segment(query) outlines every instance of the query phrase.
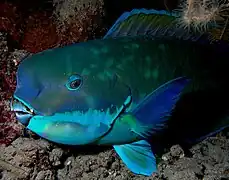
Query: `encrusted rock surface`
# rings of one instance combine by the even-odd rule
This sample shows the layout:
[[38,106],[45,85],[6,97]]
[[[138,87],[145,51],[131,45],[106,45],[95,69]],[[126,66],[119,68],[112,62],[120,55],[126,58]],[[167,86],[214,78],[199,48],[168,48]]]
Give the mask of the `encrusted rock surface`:
[[192,155],[186,156],[182,148],[178,145],[174,145],[167,154],[164,154],[162,159],[158,166],[158,173],[151,177],[146,177],[132,174],[126,167],[116,154],[113,149],[106,150],[102,149],[92,155],[86,148],[83,153],[74,148],[60,147],[42,139],[24,138],[20,137],[11,143],[12,144],[6,147],[1,146],[0,153],[1,180],[18,179],[28,179],[41,180],[45,179],[50,180],[54,179],[63,180],[86,180],[90,179],[113,180],[130,180],[128,179],[138,180],[208,180],[229,179],[229,140],[225,137],[215,137],[209,138],[191,148],[190,151]]
[[22,129],[21,125],[18,124],[15,118],[15,115],[11,112],[10,111],[10,100],[14,91],[16,83],[15,76],[16,68],[19,62],[23,57],[27,55],[27,51],[21,50],[9,51],[7,39],[7,33],[4,33],[0,32],[0,145],[2,144],[6,144],[10,143],[13,139],[20,134]]

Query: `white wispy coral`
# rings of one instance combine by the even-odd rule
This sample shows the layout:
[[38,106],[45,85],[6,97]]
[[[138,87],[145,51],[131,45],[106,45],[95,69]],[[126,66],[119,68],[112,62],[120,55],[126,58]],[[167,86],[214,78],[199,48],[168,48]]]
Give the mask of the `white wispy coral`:
[[180,19],[179,18],[179,22],[184,28],[188,28],[192,27],[197,31],[207,31],[209,28],[214,27],[221,27],[222,30],[227,24],[228,19],[229,15],[229,1],[227,0],[186,0],[182,2],[178,11],[180,11],[182,15]]

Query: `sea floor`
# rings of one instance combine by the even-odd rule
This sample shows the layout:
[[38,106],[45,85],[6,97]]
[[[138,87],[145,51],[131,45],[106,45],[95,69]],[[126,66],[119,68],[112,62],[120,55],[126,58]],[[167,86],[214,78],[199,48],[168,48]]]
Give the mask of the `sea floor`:
[[50,180],[54,179],[61,180],[130,180],[194,180],[224,180],[229,179],[229,139],[225,135],[220,137],[212,137],[192,147],[190,150],[192,154],[187,156],[179,145],[175,145],[171,147],[170,151],[162,156],[164,160],[161,161],[158,166],[160,172],[151,177],[147,177],[135,175],[130,172],[112,149],[102,150],[97,150],[92,154],[85,149],[80,152],[76,149],[75,150],[64,147],[60,147],[42,139],[26,138],[20,137],[15,140],[8,146],[0,148],[0,176],[1,180],[14,180],[18,179],[27,180]]

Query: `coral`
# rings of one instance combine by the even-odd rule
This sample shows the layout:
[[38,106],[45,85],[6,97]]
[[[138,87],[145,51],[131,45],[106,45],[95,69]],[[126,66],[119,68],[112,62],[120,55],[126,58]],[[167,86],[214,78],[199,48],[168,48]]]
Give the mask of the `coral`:
[[[103,1],[101,0],[53,0],[53,4],[55,7],[54,14],[57,18],[58,22],[68,22],[72,20],[72,19],[79,18],[78,16],[80,12],[86,9],[90,8],[90,9],[94,8],[93,11],[98,11],[97,7],[102,7],[103,5]],[[102,11],[104,10],[100,9],[98,10],[102,10]]]
[[61,35],[61,44],[63,45],[75,42],[88,40],[90,38],[94,38],[95,34],[99,35],[103,32],[103,28],[102,19],[104,15],[104,11],[103,7],[104,5],[103,0],[63,0],[65,1],[58,0],[54,0],[53,2],[55,9],[53,12],[53,16],[55,20],[57,27],[57,32],[60,37]]
[[25,55],[25,51],[19,51],[9,52],[6,40],[6,34],[2,33],[0,33],[0,78],[1,76],[0,83],[0,100],[1,98],[0,105],[0,144],[7,144],[11,142],[15,137],[21,133],[21,126],[14,122],[16,122],[14,115],[10,110],[10,100],[14,91],[16,82],[15,79],[16,66],[21,58]]
[[53,14],[48,13],[44,12],[40,12],[36,14],[32,14],[25,22],[26,24],[25,26],[24,37],[21,43],[22,48],[30,52],[34,53],[50,48],[70,44],[75,42],[84,41],[95,36],[95,31],[102,31],[102,16],[104,15],[102,6],[103,6],[102,0],[95,1],[95,3],[90,0],[83,2],[84,1],[69,0],[65,1],[53,1],[54,9]]
[[45,12],[40,12],[30,15],[25,21],[24,39],[21,41],[21,48],[33,53],[39,52],[44,50],[50,48],[57,46],[60,42],[60,38],[57,34],[56,31],[56,27],[52,19],[50,14]]
[[20,29],[21,28],[22,18],[21,14],[18,10],[17,7],[12,4],[8,3],[0,3],[0,31],[3,32],[9,32],[7,33],[11,36],[13,40],[18,41],[19,41],[20,37],[21,37],[21,33],[22,33]]
[[228,24],[229,10],[229,1],[227,0],[222,1],[216,0],[217,1],[207,0],[183,0],[178,11],[180,11],[182,15],[180,19],[179,20],[179,24],[183,26],[185,27],[183,28],[190,28],[192,27],[195,31],[206,32],[210,32],[213,34],[213,38],[216,39],[222,39]]

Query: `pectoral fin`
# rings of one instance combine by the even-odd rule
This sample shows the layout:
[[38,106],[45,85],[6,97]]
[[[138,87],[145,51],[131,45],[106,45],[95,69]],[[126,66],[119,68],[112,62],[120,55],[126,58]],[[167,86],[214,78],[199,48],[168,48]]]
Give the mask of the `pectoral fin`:
[[132,144],[119,145],[115,145],[113,146],[115,150],[129,169],[134,173],[136,174],[140,174],[148,176],[150,176],[155,172],[157,171],[156,159],[151,149],[151,148],[150,144],[146,141],[144,140],[140,140],[140,141],[132,143]]
[[137,106],[131,111],[129,113],[132,118],[128,118],[133,120],[135,119],[137,126],[135,126],[132,130],[136,133],[145,138],[147,138],[153,134],[165,128],[170,115],[177,102],[178,101],[183,90],[187,85],[190,81],[188,78],[184,77],[180,77],[169,81],[158,88],[150,94]]

